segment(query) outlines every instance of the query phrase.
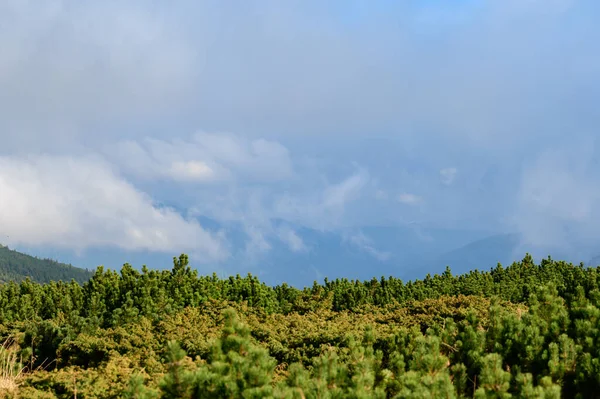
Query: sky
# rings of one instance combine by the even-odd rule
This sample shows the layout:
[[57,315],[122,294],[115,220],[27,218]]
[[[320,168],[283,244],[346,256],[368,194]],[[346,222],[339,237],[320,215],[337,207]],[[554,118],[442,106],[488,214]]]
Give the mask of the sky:
[[[386,256],[361,229],[371,226],[417,226],[519,234],[524,248],[540,254],[556,249],[582,257],[600,254],[598,223],[600,219],[600,54],[596,48],[600,37],[600,4],[592,0],[412,1],[262,1],[258,2],[188,1],[169,3],[154,1],[104,2],[7,0],[0,5],[0,241],[14,247],[56,249],[102,262],[101,251],[162,256],[187,252],[195,263],[216,269],[241,250],[251,259],[265,257],[277,242],[295,252],[311,251],[299,232],[303,227],[325,232],[354,232],[347,241],[379,260]],[[242,226],[243,240],[231,238],[230,225]]]

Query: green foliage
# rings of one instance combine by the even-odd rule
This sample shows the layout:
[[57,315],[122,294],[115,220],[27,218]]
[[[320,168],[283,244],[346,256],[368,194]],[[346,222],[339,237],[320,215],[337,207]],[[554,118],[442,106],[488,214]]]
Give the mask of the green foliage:
[[137,270],[126,263],[119,272],[98,268],[90,279],[81,285],[74,281],[40,284],[28,279],[0,284],[0,339],[13,337],[19,360],[28,364],[20,378],[17,396],[37,398],[178,398],[468,398],[592,398],[600,395],[600,270],[546,259],[536,266],[530,256],[505,268],[499,265],[488,272],[473,271],[463,276],[453,276],[448,268],[443,274],[405,283],[392,277],[361,282],[339,279],[299,290],[286,284],[271,288],[251,275],[219,279],[216,275],[202,276],[190,268],[186,255],[174,259],[172,270]]
[[482,367],[480,375],[479,387],[475,392],[475,399],[482,399],[486,398],[495,399],[507,399],[513,396],[509,393],[511,377],[511,373],[502,369],[502,357],[496,353],[492,353],[482,357]]
[[48,283],[52,281],[69,281],[74,280],[80,284],[86,281],[93,275],[90,271],[65,264],[49,259],[42,259],[34,257],[12,250],[5,246],[0,245],[0,283],[11,281],[22,281],[29,277],[33,281],[41,283]]

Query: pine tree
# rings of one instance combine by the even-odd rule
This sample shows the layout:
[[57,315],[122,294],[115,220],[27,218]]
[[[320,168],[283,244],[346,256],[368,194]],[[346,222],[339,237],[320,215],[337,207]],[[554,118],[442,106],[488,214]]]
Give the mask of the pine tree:
[[236,314],[231,308],[224,312],[225,324],[221,337],[213,346],[211,355],[207,362],[201,365],[195,375],[195,398],[227,398],[238,397],[259,399],[269,397],[272,393],[273,389],[271,384],[274,370],[276,363],[266,350],[252,343],[250,337],[250,331],[248,327],[241,323]]
[[475,399],[507,399],[513,396],[509,393],[511,377],[511,373],[502,369],[502,359],[500,355],[493,353],[483,357],[482,362],[482,369],[478,383],[479,387],[475,392]]
[[195,384],[195,375],[185,365],[186,355],[185,351],[175,342],[173,341],[168,343],[168,350],[167,354],[168,366],[168,372],[161,383],[160,386],[162,393],[161,399],[190,399],[194,397],[193,392]]

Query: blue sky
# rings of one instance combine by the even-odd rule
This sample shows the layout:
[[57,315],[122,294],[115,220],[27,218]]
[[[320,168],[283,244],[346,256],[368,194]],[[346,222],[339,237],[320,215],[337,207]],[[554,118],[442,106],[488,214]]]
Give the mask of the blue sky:
[[[7,1],[0,4],[0,226],[9,245],[41,252],[60,251],[90,262],[105,263],[102,254],[116,253],[142,259],[188,252],[199,264],[222,265],[236,252],[246,251],[249,260],[266,257],[277,242],[295,252],[310,250],[298,229],[340,233],[355,231],[352,242],[377,258],[380,254],[361,229],[371,226],[415,226],[521,234],[523,247],[541,255],[556,249],[579,256],[596,255],[600,206],[598,129],[600,117],[599,5],[594,1],[555,0],[366,2],[268,1],[239,3],[210,1],[146,2]],[[233,239],[227,226],[234,224],[244,232],[244,240]]]

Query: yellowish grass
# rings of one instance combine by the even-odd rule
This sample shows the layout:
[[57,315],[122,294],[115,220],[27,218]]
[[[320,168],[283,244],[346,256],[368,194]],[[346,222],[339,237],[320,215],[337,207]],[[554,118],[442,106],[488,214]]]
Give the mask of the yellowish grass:
[[0,397],[16,392],[23,375],[24,368],[17,354],[18,348],[12,339],[7,339],[0,347]]

